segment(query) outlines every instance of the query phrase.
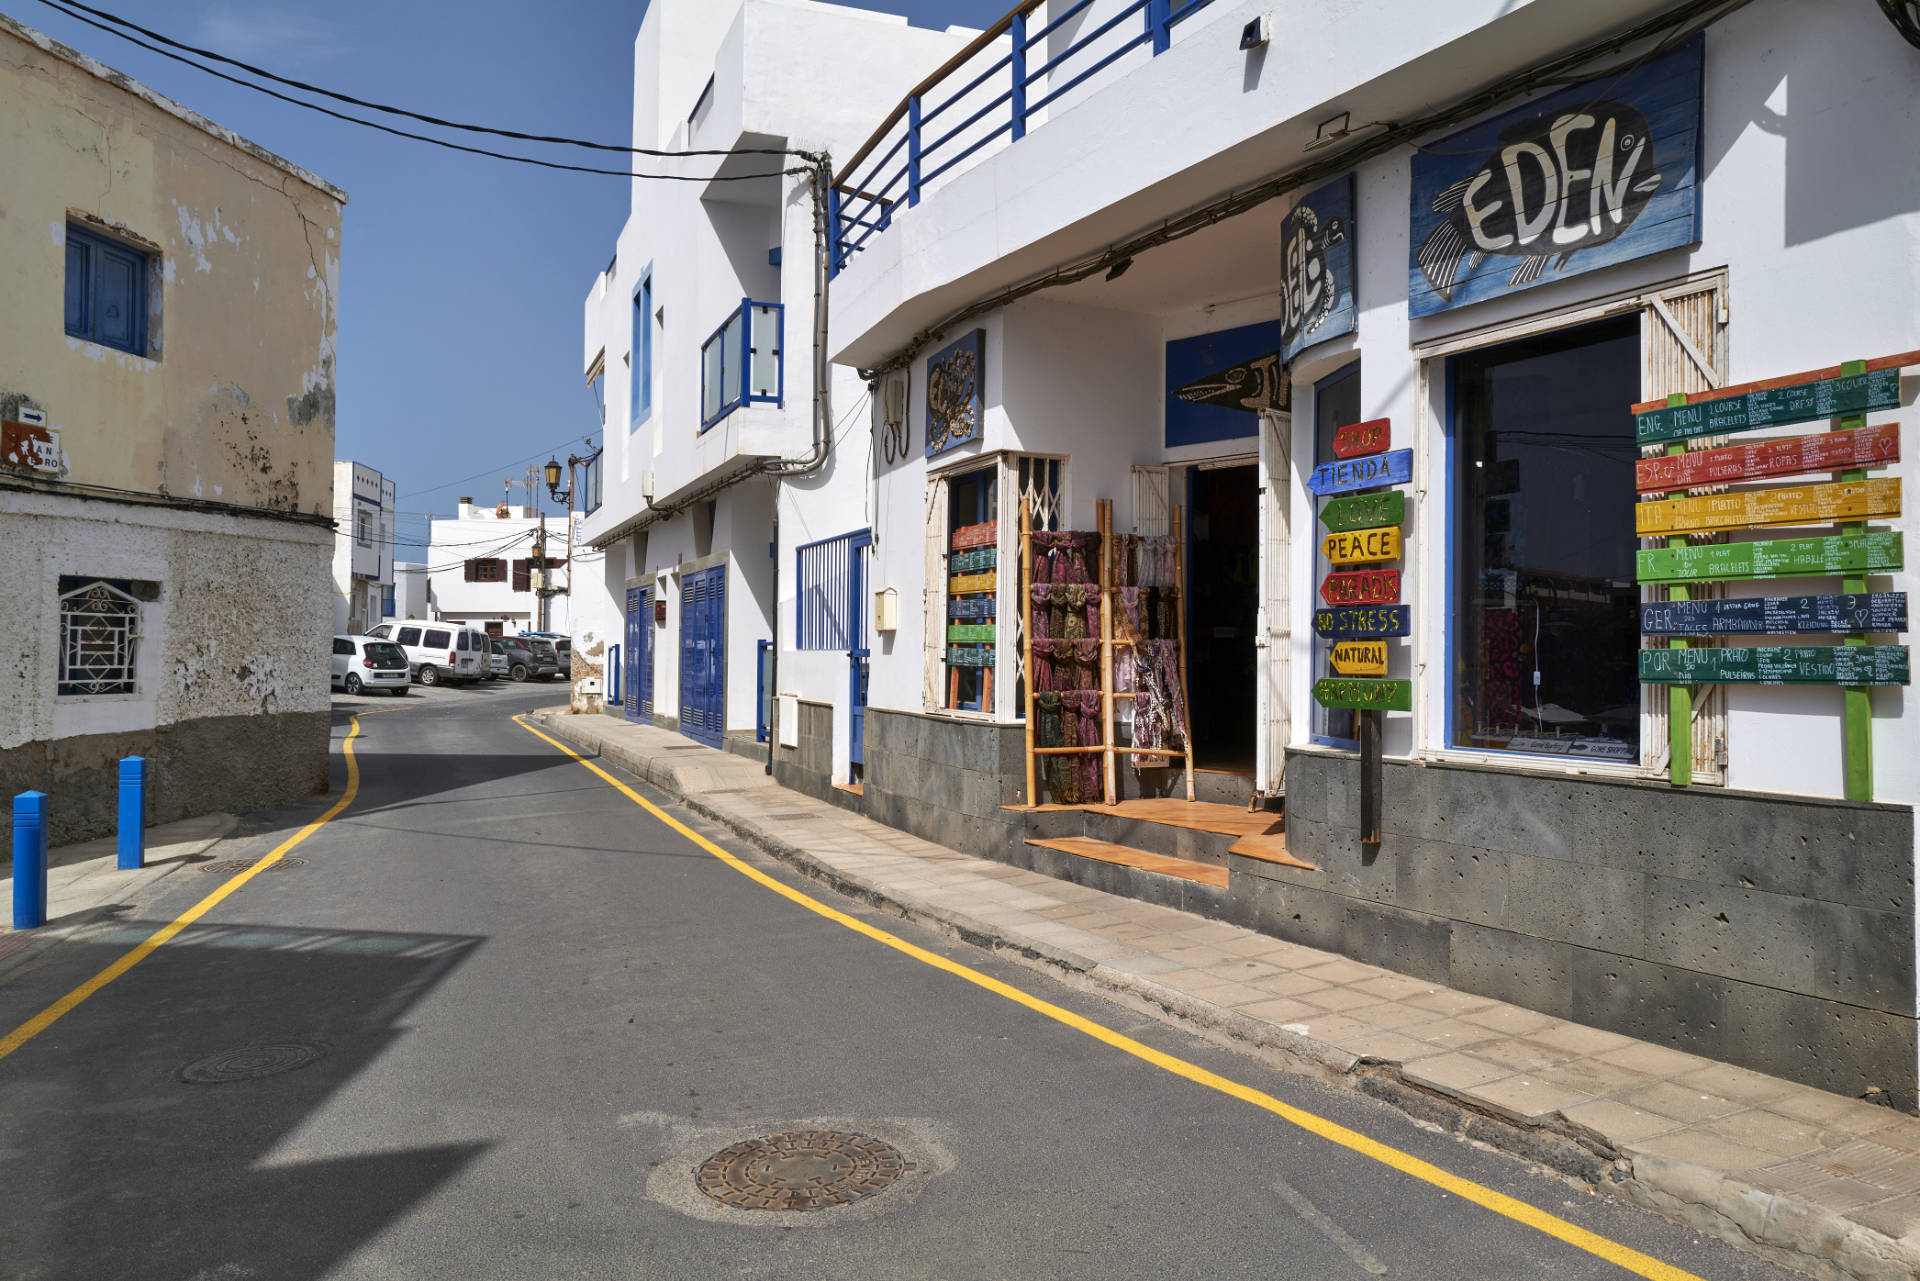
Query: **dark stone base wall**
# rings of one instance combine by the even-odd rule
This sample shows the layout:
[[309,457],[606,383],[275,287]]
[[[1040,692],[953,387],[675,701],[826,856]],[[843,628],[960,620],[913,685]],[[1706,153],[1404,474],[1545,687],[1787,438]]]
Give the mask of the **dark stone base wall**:
[[793,748],[778,746],[778,727],[776,722],[774,775],[776,782],[815,798],[838,802],[844,794],[833,787],[833,708],[831,704],[801,700],[799,704],[798,746]]
[[1024,785],[1024,735],[1023,727],[870,708],[865,716],[865,812],[878,821],[965,853],[1009,862],[1011,849],[1024,848],[1024,816],[1001,809],[1002,805],[1021,804]]
[[[196,719],[148,730],[36,741],[0,752],[0,795],[10,798],[23,790],[41,790],[49,795],[50,841],[57,846],[114,834],[118,824],[118,771],[120,759],[135,754],[148,759],[148,826],[220,811],[241,813],[307,800],[328,790],[330,713],[319,711]],[[0,843],[11,842],[11,805],[0,812]]]
[[1382,846],[1371,854],[1358,843],[1358,764],[1348,753],[1290,753],[1287,774],[1289,846],[1322,869],[1312,873],[1234,858],[1229,917],[1270,934],[1525,1007],[1853,1096],[1877,1087],[1906,1110],[1916,1103],[1914,816],[1911,807],[1830,802],[1612,780],[1553,778],[1483,767],[1397,762],[1384,764]]

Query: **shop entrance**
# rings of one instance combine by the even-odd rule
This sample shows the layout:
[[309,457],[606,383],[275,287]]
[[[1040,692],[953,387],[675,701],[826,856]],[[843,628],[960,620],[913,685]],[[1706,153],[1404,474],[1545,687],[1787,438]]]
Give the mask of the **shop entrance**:
[[1259,585],[1259,487],[1257,466],[1248,464],[1222,467],[1192,467],[1188,474],[1188,582],[1189,688],[1197,768],[1252,774],[1256,765],[1257,701],[1256,635]]

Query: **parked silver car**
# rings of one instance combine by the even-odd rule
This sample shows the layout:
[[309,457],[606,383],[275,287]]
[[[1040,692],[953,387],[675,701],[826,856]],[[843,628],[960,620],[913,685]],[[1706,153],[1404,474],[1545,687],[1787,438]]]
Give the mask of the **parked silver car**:
[[557,670],[551,655],[543,656],[531,643],[516,636],[493,638],[490,646],[489,663],[492,677],[504,677],[519,682],[536,676],[549,679]]

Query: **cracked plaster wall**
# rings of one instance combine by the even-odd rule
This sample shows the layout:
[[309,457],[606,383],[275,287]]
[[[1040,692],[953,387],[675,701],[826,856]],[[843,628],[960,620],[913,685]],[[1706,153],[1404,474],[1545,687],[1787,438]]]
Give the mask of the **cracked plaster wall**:
[[[337,303],[343,194],[138,85],[0,18],[0,172],[32,179],[0,184],[0,357],[0,414],[37,407],[60,433],[66,481],[289,512],[331,515]],[[73,218],[160,255],[149,280],[151,356],[135,355],[66,336],[63,324],[66,225]]]

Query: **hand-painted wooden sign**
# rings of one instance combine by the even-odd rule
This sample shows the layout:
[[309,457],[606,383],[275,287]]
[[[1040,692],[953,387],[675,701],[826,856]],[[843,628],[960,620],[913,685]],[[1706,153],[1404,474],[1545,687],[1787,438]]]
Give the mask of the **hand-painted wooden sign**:
[[1405,493],[1399,489],[1377,493],[1356,495],[1330,500],[1321,509],[1319,519],[1328,529],[1337,532],[1403,524],[1405,513]]
[[1355,330],[1354,278],[1353,179],[1350,173],[1302,197],[1283,219],[1281,240],[1283,273],[1282,360],[1290,363],[1299,351]]
[[1897,633],[1908,629],[1908,606],[1905,592],[1660,602],[1642,605],[1641,629],[1644,634],[1682,636],[1744,634],[1779,635],[1799,633]]
[[984,329],[974,329],[929,358],[927,366],[926,408],[927,430],[926,457],[932,457],[980,436],[984,414]]
[[963,527],[954,531],[951,540],[951,547],[956,550],[993,545],[997,538],[997,522],[986,522],[979,524]]
[[1831,433],[1749,442],[1718,449],[1641,459],[1636,462],[1636,486],[1641,493],[1662,492],[1769,477],[1885,465],[1899,461],[1899,425],[1885,424]]
[[996,626],[992,624],[964,624],[948,626],[947,631],[947,641],[958,643],[992,643],[995,639]]
[[1737,388],[1679,406],[1654,408],[1636,412],[1636,440],[1645,445],[1896,408],[1900,404],[1898,367],[1807,382],[1758,387],[1744,392]]
[[1669,53],[1616,76],[1577,84],[1442,139],[1412,155],[1409,297],[1412,316],[1423,316],[1699,241],[1696,155],[1701,118],[1703,39],[1696,35]]
[[1275,320],[1169,341],[1165,345],[1165,376],[1164,443],[1171,447],[1255,436],[1259,430],[1259,410],[1289,411],[1292,380],[1281,355],[1282,323]]
[[1411,449],[1402,449],[1379,455],[1332,462],[1320,465],[1308,478],[1308,487],[1314,494],[1321,496],[1393,484],[1402,484],[1411,481]]
[[1319,591],[1322,598],[1329,606],[1394,604],[1398,602],[1400,594],[1400,569],[1383,569],[1335,573],[1329,574],[1321,583]]
[[1401,554],[1401,532],[1396,525],[1382,528],[1330,533],[1322,541],[1322,553],[1329,562],[1338,565],[1381,562],[1398,559]]
[[945,653],[945,660],[948,665],[958,667],[996,667],[996,651],[988,645],[976,648],[958,647],[948,648]]
[[1870,480],[1816,484],[1639,503],[1635,507],[1636,534],[1644,536],[1790,525],[1810,525],[1898,516],[1901,510],[1901,481],[1895,477]]
[[1315,700],[1323,707],[1362,710],[1391,711],[1411,711],[1411,682],[1404,679],[1374,679],[1350,677],[1329,677],[1317,680],[1312,689]]
[[1891,572],[1904,567],[1903,535],[1892,531],[1876,531],[1857,536],[1838,536],[1641,550],[1636,553],[1636,573],[1640,583],[1705,581]]
[[1346,640],[1337,642],[1331,650],[1330,660],[1336,674],[1352,676],[1385,676],[1387,669],[1387,643],[1382,640]]
[[948,561],[948,571],[953,574],[968,573],[996,567],[997,561],[997,549],[990,547],[984,547],[952,554]]
[[1315,610],[1314,629],[1320,637],[1343,639],[1395,637],[1410,635],[1410,607],[1403,605],[1385,606],[1343,606]]
[[1909,685],[1909,652],[1906,646],[1849,646],[1828,646],[1677,649],[1639,650],[1639,678],[1643,684],[1810,684],[1852,686]]
[[1347,459],[1386,452],[1390,444],[1391,426],[1390,419],[1382,418],[1341,426],[1336,430],[1332,443],[1332,449],[1337,459]]
[[957,576],[950,579],[949,590],[951,594],[982,593],[996,591],[997,581],[996,571],[977,574]]
[[949,599],[946,610],[948,618],[995,618],[997,614],[997,601],[992,598],[978,598],[974,599]]

